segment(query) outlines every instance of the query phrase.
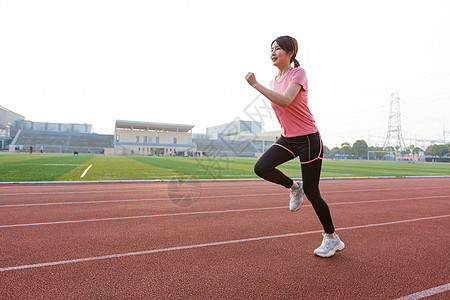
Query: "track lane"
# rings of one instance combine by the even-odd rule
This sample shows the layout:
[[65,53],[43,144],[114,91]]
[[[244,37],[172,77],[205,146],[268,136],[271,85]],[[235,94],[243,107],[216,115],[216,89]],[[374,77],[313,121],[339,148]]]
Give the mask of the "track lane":
[[[121,198],[117,194],[111,199],[103,200],[81,201],[77,198],[72,198],[65,202],[51,202],[52,198],[47,198],[45,202],[22,204],[0,204],[0,225],[40,222],[87,219],[112,218],[156,214],[191,212],[201,210],[226,210],[230,208],[237,209],[245,209],[255,207],[282,206],[287,205],[288,194],[283,188],[281,192],[275,191],[260,191],[240,196],[205,192],[199,195],[187,194],[183,192],[170,193],[166,191],[165,195],[157,195],[147,198],[139,198],[133,199],[132,195],[127,195],[127,199]],[[417,190],[410,189],[402,190],[392,189],[388,191],[373,189],[369,192],[356,190],[346,193],[337,193],[333,191],[322,192],[323,196],[329,204],[368,201],[387,201],[396,200],[400,201],[410,199],[414,201],[426,201],[427,199],[444,198],[448,195],[447,189],[440,186]],[[405,191],[415,194],[405,198]],[[305,204],[308,202],[305,196]]]
[[[73,296],[86,298],[93,297],[122,297],[126,296],[159,298],[168,297],[175,298],[191,296],[198,298],[217,298],[242,297],[253,298],[295,297],[339,299],[346,298],[366,298],[389,299],[410,293],[415,290],[425,289],[437,283],[444,283],[448,279],[445,273],[433,271],[442,267],[438,260],[429,261],[429,257],[442,257],[446,254],[443,246],[447,235],[441,233],[433,237],[428,234],[429,230],[442,229],[449,224],[438,220],[422,220],[417,226],[414,222],[348,230],[346,234],[347,248],[332,259],[323,259],[312,256],[308,246],[317,240],[315,236],[305,235],[243,243],[189,249],[109,260],[14,271],[14,276],[6,277],[7,272],[0,273],[5,294],[26,297],[41,295],[59,297]],[[392,247],[392,241],[386,233],[394,233],[399,236],[396,247]],[[19,283],[32,280],[33,284],[25,287]],[[411,237],[408,232],[417,227],[416,235]],[[12,280],[18,281],[19,285],[9,284]]]
[[[330,260],[313,257],[312,250],[320,244],[320,233],[235,244],[223,245],[122,258],[27,270],[0,272],[0,294],[18,298],[40,297],[73,298],[145,297],[149,298],[178,297],[211,298],[240,297],[257,298],[290,297],[297,295],[335,299],[346,297],[391,299],[447,283],[448,274],[438,271],[446,257],[442,252],[449,240],[446,233],[450,224],[447,220],[426,220],[415,222],[343,231],[339,233],[348,247]],[[122,220],[85,224],[64,224],[30,228],[7,228],[9,249],[1,247],[2,252],[0,266],[41,262],[158,248],[296,232],[320,230],[320,225],[311,207],[306,206],[294,214],[280,209],[261,211],[235,212],[204,216],[195,215],[163,217],[158,220]],[[428,180],[395,179],[390,186],[394,188],[405,187],[401,194],[404,198],[437,194],[444,197],[418,200],[392,201],[339,205],[333,203],[360,200],[378,196],[388,199],[393,194],[358,192],[352,193],[327,191],[349,188],[350,180],[343,180],[341,186],[335,181],[322,181],[324,198],[329,202],[336,227],[353,226],[366,222],[377,222],[444,214],[448,209],[448,198]],[[94,215],[126,215],[139,211],[191,211],[195,209],[208,209],[219,204],[232,209],[238,204],[254,205],[285,203],[285,198],[271,198],[247,202],[240,199],[228,201],[198,201],[193,207],[183,208],[166,201],[167,206],[152,207],[156,203],[133,206],[129,204],[96,206]],[[379,180],[362,181],[358,179],[352,189],[383,188]],[[333,288],[323,288],[330,286],[322,275],[330,271],[340,275],[332,278]],[[35,209],[35,217],[45,219],[51,211]],[[77,214],[81,217],[94,206],[80,206]],[[8,209],[0,212],[13,215],[22,210]],[[400,242],[401,246],[392,248],[392,240]],[[450,181],[439,181],[435,184],[441,187]],[[74,207],[64,206],[68,216]],[[414,276],[398,276],[406,271]],[[410,184],[417,188],[407,193]],[[390,253],[401,248],[402,253]],[[241,191],[247,192],[247,184]],[[377,246],[373,247],[373,240],[377,241]],[[233,184],[235,190],[241,186]]]
[[[170,209],[168,208],[163,211],[148,211],[149,214],[131,215],[119,215],[105,216],[105,210],[100,216],[98,211],[94,211],[95,216],[86,215],[86,210],[77,210],[84,217],[92,217],[86,219],[78,218],[74,218],[77,211],[71,210],[67,219],[60,218],[67,210],[53,210],[44,216],[45,220],[40,221],[30,220],[21,220],[28,223],[20,223],[0,224],[0,228],[24,227],[33,226],[55,225],[60,224],[70,224],[90,222],[96,222],[137,219],[164,217],[170,217],[190,215],[213,214],[236,212],[252,211],[281,209],[286,210],[285,198],[279,200],[282,206],[268,206],[260,207],[256,206],[250,207],[248,203],[242,202],[238,203],[243,207],[235,207],[231,209],[213,210],[214,207],[207,209],[195,206],[188,210]],[[409,201],[446,200],[450,198],[448,195],[440,195],[438,196],[425,196],[406,198],[380,199],[355,201],[333,202],[328,203],[329,206],[342,205],[356,205],[374,203],[384,203],[391,206],[388,202]],[[26,215],[27,218],[33,217],[33,213],[27,210]],[[60,219],[51,220],[49,217],[54,214]],[[136,213],[148,212],[143,210],[141,205]],[[16,222],[20,221],[16,216],[10,218]],[[304,204],[303,207],[311,207],[311,204]],[[42,211],[37,211],[40,217],[42,215]],[[218,204],[214,206],[218,209]],[[6,216],[3,221],[7,221]]]
[[[43,226],[0,228],[1,231],[8,234],[1,238],[3,246],[0,254],[0,265],[4,266],[6,262],[17,264],[25,264],[55,260],[65,260],[74,258],[106,255],[117,252],[129,252],[145,250],[151,247],[167,248],[187,244],[198,244],[216,241],[246,238],[256,236],[275,235],[296,232],[300,229],[309,231],[320,230],[321,226],[311,206],[306,206],[297,212],[292,214],[288,209],[259,210],[191,215],[165,216],[151,218],[116,220],[105,222],[92,222],[69,224],[58,224]],[[377,222],[386,222],[399,217],[413,219],[417,217],[439,215],[449,211],[446,199],[435,199],[427,202],[417,202],[405,201],[395,207],[387,206],[385,202],[377,202],[330,206],[336,227],[346,227],[364,224],[368,219]],[[21,249],[21,255],[16,257],[17,249]],[[74,250],[77,255],[73,255]]]
[[[166,194],[168,189],[173,188],[184,190],[198,186],[200,188],[205,191],[225,193],[228,191],[234,191],[237,185],[240,189],[253,188],[257,187],[260,190],[275,191],[273,190],[281,191],[285,190],[284,188],[262,180],[251,180],[249,181],[213,181],[199,182],[195,181],[189,182],[154,182],[132,183],[94,183],[72,184],[68,183],[64,184],[35,184],[31,185],[23,184],[17,184],[4,186],[0,186],[0,200],[8,199],[13,197],[17,200],[24,199],[38,199],[42,196],[50,196],[57,195],[60,197],[70,196],[80,198],[86,196],[91,199],[96,198],[102,199],[106,196],[118,193],[128,193],[138,195],[148,195],[149,192]],[[450,186],[450,177],[444,177],[440,178],[413,178],[375,179],[352,179],[332,180],[322,179],[321,184],[322,191],[326,192],[330,189],[336,192],[347,192],[351,190],[368,191],[367,186],[377,190],[397,188],[398,189],[426,189],[431,186],[427,183],[432,181],[434,189],[445,186]]]

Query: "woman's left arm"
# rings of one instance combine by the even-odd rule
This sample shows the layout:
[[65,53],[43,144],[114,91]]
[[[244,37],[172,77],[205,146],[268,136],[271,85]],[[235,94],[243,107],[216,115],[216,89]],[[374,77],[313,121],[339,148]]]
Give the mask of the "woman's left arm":
[[290,105],[300,91],[302,86],[296,83],[291,83],[288,87],[283,94],[276,92],[266,88],[257,82],[254,73],[248,73],[245,78],[251,86],[257,90],[272,102],[282,107],[286,107]]

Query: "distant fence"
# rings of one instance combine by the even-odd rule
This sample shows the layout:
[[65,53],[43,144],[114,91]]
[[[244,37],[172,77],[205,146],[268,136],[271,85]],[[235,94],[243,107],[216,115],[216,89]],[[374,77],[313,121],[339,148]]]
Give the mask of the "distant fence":
[[368,161],[379,160],[391,161],[410,162],[433,162],[450,163],[450,157],[445,157],[427,156],[422,153],[420,154],[402,154],[396,151],[368,151]]
[[20,145],[20,149],[16,152],[26,153],[30,153],[31,147],[33,147],[32,150],[33,153],[73,153],[78,152],[78,154],[104,154],[105,148],[103,147],[87,147],[83,146],[79,147],[59,145],[45,145],[37,144],[35,145]]
[[446,163],[450,163],[450,157],[439,157],[427,156],[425,159],[426,162],[437,162]]

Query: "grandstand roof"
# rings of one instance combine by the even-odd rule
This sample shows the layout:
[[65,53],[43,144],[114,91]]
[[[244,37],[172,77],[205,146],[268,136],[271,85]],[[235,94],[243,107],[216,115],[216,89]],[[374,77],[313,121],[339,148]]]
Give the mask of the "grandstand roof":
[[160,131],[172,131],[187,132],[191,130],[195,125],[178,124],[170,123],[164,123],[146,122],[138,121],[120,120],[116,120],[116,128],[129,129],[155,130]]
[[25,117],[8,109],[0,105],[0,110],[4,110],[3,111],[11,113],[16,115],[20,117],[20,119],[24,119]]

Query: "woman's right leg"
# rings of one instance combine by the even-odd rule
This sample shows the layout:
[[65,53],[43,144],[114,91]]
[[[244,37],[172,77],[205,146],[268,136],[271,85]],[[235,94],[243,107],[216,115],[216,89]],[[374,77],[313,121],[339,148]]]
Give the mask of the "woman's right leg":
[[328,205],[321,196],[319,188],[320,175],[321,171],[322,162],[321,158],[314,161],[306,164],[301,165],[302,172],[303,186],[305,194],[308,199],[311,203],[324,229],[325,233],[329,234],[333,234],[335,231],[332,220]]
[[287,188],[291,188],[293,184],[293,180],[288,177],[283,173],[275,168],[279,165],[294,158],[292,153],[280,146],[276,145],[272,145],[260,158],[257,162],[254,167],[254,171],[257,175],[266,180],[274,183],[279,184]]

